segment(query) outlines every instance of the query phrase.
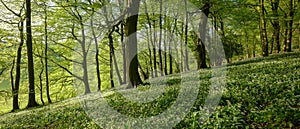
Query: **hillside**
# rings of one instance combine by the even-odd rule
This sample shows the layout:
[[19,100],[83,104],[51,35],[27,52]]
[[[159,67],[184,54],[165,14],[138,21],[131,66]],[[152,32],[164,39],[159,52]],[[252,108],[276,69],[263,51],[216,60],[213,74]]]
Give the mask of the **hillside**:
[[[269,57],[253,59],[245,61],[237,62],[227,67],[226,86],[223,91],[222,97],[215,111],[206,122],[200,123],[198,121],[202,114],[201,110],[209,90],[211,74],[211,70],[200,70],[200,87],[197,99],[189,113],[175,128],[268,128],[300,128],[300,53],[290,53],[288,54],[273,55]],[[81,96],[45,106],[21,111],[14,113],[4,114],[0,116],[0,128],[100,128],[88,115],[79,101],[100,96],[97,92],[87,96]],[[154,81],[151,81],[151,85],[162,86],[166,84],[165,93],[158,98],[154,102],[150,102],[141,105],[127,101],[118,93],[107,91],[102,94],[109,102],[110,106],[123,114],[134,117],[141,117],[154,116],[166,110],[175,100],[178,94],[180,84],[185,84],[181,82],[181,75],[176,74],[171,76],[166,77],[166,81],[164,84],[164,79],[159,78]],[[190,73],[186,73],[186,82],[197,82],[199,79]],[[135,90],[131,89],[121,91],[122,93],[133,94]],[[146,90],[150,88],[149,86],[140,86],[139,90]],[[148,93],[148,95],[155,94],[156,90]],[[102,104],[103,98],[101,98],[97,104]],[[99,107],[95,104],[93,111]],[[184,85],[187,87],[190,85]]]

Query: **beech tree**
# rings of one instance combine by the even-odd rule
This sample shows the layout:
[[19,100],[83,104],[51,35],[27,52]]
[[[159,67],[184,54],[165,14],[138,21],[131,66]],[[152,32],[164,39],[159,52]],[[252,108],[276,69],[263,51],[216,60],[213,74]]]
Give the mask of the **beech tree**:
[[127,1],[128,9],[128,16],[126,20],[125,27],[125,33],[127,37],[127,40],[125,46],[126,51],[126,55],[127,77],[128,88],[135,87],[143,83],[140,77],[138,70],[137,42],[137,33],[136,35],[137,30],[138,14],[139,10],[140,0],[129,0]]
[[35,93],[34,76],[34,64],[33,57],[32,40],[31,22],[31,2],[30,0],[26,0],[26,37],[27,35],[26,43],[27,49],[28,67],[28,72],[29,90],[28,103],[27,107],[33,107],[38,105],[35,99]]

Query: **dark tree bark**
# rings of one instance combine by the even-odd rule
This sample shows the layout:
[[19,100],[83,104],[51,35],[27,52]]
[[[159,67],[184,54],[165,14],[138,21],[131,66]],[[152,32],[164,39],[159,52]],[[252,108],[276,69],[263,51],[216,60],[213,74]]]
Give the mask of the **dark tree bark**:
[[26,0],[26,32],[27,38],[26,43],[27,49],[28,67],[28,72],[29,90],[28,103],[27,108],[32,107],[38,106],[38,105],[35,99],[35,93],[34,76],[34,66],[32,44],[32,38],[31,21],[31,2],[30,0]]
[[[166,33],[164,35],[164,42],[163,40],[164,48],[164,74],[167,75],[168,75],[167,62],[167,33],[165,30]],[[165,22],[168,22],[166,20],[166,16],[164,19]]]
[[183,42],[184,38],[184,28],[185,26],[182,22],[181,29],[181,33],[180,37],[181,35],[180,46],[180,61],[179,66],[180,64],[180,70],[182,71],[186,70],[184,68],[184,58],[185,60],[184,55],[184,48],[183,50],[184,45],[183,47],[184,41]]
[[252,56],[253,58],[256,57],[256,39],[255,41],[256,35],[253,35],[253,39],[254,39],[252,44],[253,46],[252,52]]
[[280,31],[279,16],[278,10],[279,6],[279,0],[273,0],[271,1],[272,11],[274,15],[274,19],[275,18],[273,22],[273,36],[274,42],[272,43],[275,43],[275,53],[279,53],[280,51]]
[[198,37],[196,48],[197,54],[198,54],[197,58],[197,69],[206,68],[207,68],[206,59],[206,52],[205,48],[206,34],[207,18],[209,14],[210,6],[210,1],[208,0],[209,1],[204,1],[202,9],[203,14],[206,15],[201,19],[201,23],[199,24]]
[[47,25],[48,27],[48,21],[47,23],[48,18],[47,13],[47,9],[46,2],[43,4],[45,4],[44,11],[45,15],[44,20],[45,27],[44,25],[45,37],[45,54],[44,52],[45,56],[44,54],[45,58],[45,69],[46,85],[46,92],[48,103],[52,103],[52,101],[50,95],[49,83],[48,64],[48,29]]
[[187,45],[188,39],[188,22],[189,18],[188,20],[187,4],[187,0],[184,0],[185,4],[185,12],[186,10],[185,17],[185,32],[184,30],[185,34],[185,39],[184,37],[185,41],[184,45],[185,51],[185,64],[184,62],[185,66],[185,71],[189,71],[189,67],[188,54],[188,50],[186,49],[188,49]]
[[[153,40],[151,36],[153,35],[151,35],[152,33],[152,27],[148,11],[147,6],[147,5],[146,1],[144,1],[145,9],[147,20],[149,27],[147,30],[149,30],[149,34],[147,31],[148,43],[149,59],[151,75],[152,79],[154,76],[153,72],[153,68],[152,65],[153,67],[152,56],[151,49],[150,44],[150,42],[153,47],[154,42],[153,44]],[[154,52],[154,56],[155,58],[155,54]]]
[[158,42],[159,48],[158,52],[159,56],[159,61],[160,75],[163,76],[163,69],[162,54],[162,50],[161,52],[162,46],[162,0],[160,0],[160,1],[159,5],[160,3],[160,7],[159,22],[159,31],[160,29],[159,36],[159,44]]
[[[15,83],[13,82],[14,80],[13,74],[13,70],[15,66],[15,60],[13,60],[13,62],[11,72],[11,83],[12,89],[13,103],[13,107],[12,112],[19,109],[18,100],[18,96],[20,84],[20,80],[21,70],[20,72],[21,67],[22,49],[24,42],[24,20],[25,20],[22,15],[22,13],[24,9],[24,2],[21,8],[19,13],[17,13],[11,9],[1,0],[1,2],[8,11],[9,11],[19,18],[18,28],[19,32],[20,39],[20,43],[17,50],[17,55],[16,70],[16,74]],[[2,70],[0,74],[1,75],[5,69]]]
[[[287,46],[288,40],[288,35],[289,31],[288,26],[288,21],[285,20],[284,23],[285,30],[284,35],[284,39],[283,43],[284,47],[283,45],[283,51],[286,52],[287,52],[288,44]],[[285,18],[283,19],[287,19],[288,18],[287,14],[285,14]]]
[[[15,59],[14,59],[12,64],[11,73],[10,71],[11,79],[12,94],[13,96],[13,107],[12,112],[16,111],[16,110],[20,109],[19,107],[18,100],[19,84],[20,83],[16,81],[20,79],[20,69],[19,71],[20,67],[19,69],[17,65],[16,72],[16,80],[15,85],[13,81],[14,81],[13,71],[15,66]],[[17,82],[18,84],[16,84]]]
[[293,25],[294,19],[295,9],[294,5],[295,7],[294,3],[295,5],[295,0],[291,0],[289,1],[289,5],[288,20],[289,18],[288,23],[288,30],[287,37],[288,35],[287,40],[287,52],[291,52],[292,50],[292,46],[293,30]]
[[[150,45],[150,43],[153,47],[154,42],[153,44],[153,40],[151,36],[153,35],[151,35],[152,33],[152,27],[149,15],[146,1],[144,1],[145,9],[147,20],[149,27],[150,28],[147,28],[148,47],[149,55],[149,61],[151,77],[153,78],[154,76],[153,69],[152,65],[153,67],[152,57],[152,53]],[[155,52],[154,55],[155,57]],[[149,29],[149,33],[148,31]]]
[[157,64],[156,49],[156,22],[154,19],[154,26],[153,24],[154,31],[154,35],[153,33],[154,40],[152,45],[153,49],[153,53],[154,63],[153,61],[154,65],[154,76],[157,77],[158,75],[157,68]]
[[124,33],[125,35],[124,30],[124,22],[122,22],[121,25],[121,35],[122,33],[121,38],[122,45],[123,57],[123,84],[126,84],[127,82],[127,78],[126,80],[127,76],[126,78],[127,74],[126,57],[126,51],[124,39]]
[[21,71],[20,72],[21,64],[22,49],[24,42],[24,24],[23,19],[21,19],[20,26],[19,25],[20,39],[20,43],[17,51],[17,55],[16,70],[16,76],[15,85],[13,89],[13,110],[15,110],[19,109],[18,102],[18,95],[20,83],[20,79]]
[[126,60],[127,72],[127,76],[128,88],[130,88],[138,86],[138,85],[143,83],[140,77],[138,70],[138,65],[137,46],[137,34],[136,36],[138,18],[139,6],[140,0],[128,0],[128,8],[129,6],[128,12],[128,16],[129,16],[126,20],[126,31],[127,41],[125,45],[126,51]]
[[262,46],[262,54],[263,56],[267,56],[269,55],[268,46],[267,33],[266,26],[265,13],[264,4],[264,0],[259,0],[259,4],[260,8],[259,6],[260,23],[260,34]]
[[45,105],[43,98],[43,85],[42,82],[43,84],[42,75],[44,71],[44,67],[43,69],[44,65],[42,57],[40,57],[40,61],[42,65],[42,66],[39,76],[40,90],[40,99],[42,103],[42,105]]
[[113,45],[113,39],[112,34],[114,31],[114,29],[112,29],[110,33],[108,35],[109,42],[110,54],[109,62],[110,66],[110,78],[111,88],[114,88],[113,71],[113,50],[114,52],[113,48],[114,50]]
[[95,54],[96,67],[97,81],[97,87],[98,89],[96,90],[101,91],[101,81],[100,70],[99,55],[99,47],[98,42],[95,32],[93,25],[94,26],[93,20],[94,12],[94,8],[93,10],[93,14],[91,15],[91,19],[90,21],[92,33],[95,44],[96,53]]

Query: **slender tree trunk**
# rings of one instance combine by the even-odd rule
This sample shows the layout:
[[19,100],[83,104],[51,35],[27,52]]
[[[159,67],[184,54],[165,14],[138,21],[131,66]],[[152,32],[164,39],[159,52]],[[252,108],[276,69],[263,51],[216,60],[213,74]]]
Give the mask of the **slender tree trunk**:
[[185,12],[186,10],[185,17],[185,39],[184,37],[185,41],[184,47],[185,49],[185,71],[189,71],[189,63],[188,56],[189,58],[188,53],[188,49],[187,51],[188,47],[187,45],[188,41],[188,20],[190,19],[188,19],[187,0],[184,0],[185,4]]
[[122,78],[120,73],[117,61],[114,50],[114,47],[112,43],[112,55],[114,64],[116,71],[116,72],[119,82],[120,85],[123,84]]
[[97,87],[98,89],[96,90],[101,91],[101,81],[100,70],[99,55],[99,47],[97,38],[95,33],[94,26],[94,20],[93,22],[94,14],[94,8],[93,10],[93,14],[91,15],[91,19],[90,21],[92,33],[95,44],[96,50],[95,56],[96,66],[97,82]]
[[252,55],[254,59],[256,56],[256,35],[253,35],[253,46]]
[[144,0],[145,9],[147,20],[149,27],[147,30],[149,29],[149,33],[147,32],[148,43],[149,59],[151,75],[152,79],[154,77],[153,70],[152,54],[151,51],[150,42],[152,45],[153,46],[154,46],[153,39],[151,36],[152,36],[152,27],[148,11],[147,6],[146,0],[145,2]]
[[202,9],[204,11],[202,11],[205,16],[203,17],[202,18],[202,23],[199,24],[198,37],[198,39],[196,49],[198,53],[199,59],[198,64],[197,62],[197,67],[198,69],[203,68],[207,68],[206,59],[206,53],[205,46],[206,38],[206,34],[207,20],[208,20],[207,18],[209,14],[210,6],[210,1],[208,0],[209,1],[205,1],[203,6]]
[[20,83],[20,78],[21,70],[20,72],[21,67],[21,63],[22,49],[24,42],[24,22],[22,18],[21,21],[19,25],[21,26],[19,26],[20,38],[20,43],[17,51],[17,55],[16,70],[16,76],[15,83],[12,89],[13,91],[13,111],[19,109],[18,102],[18,95]]
[[152,63],[152,53],[150,45],[151,33],[148,32],[148,29],[151,29],[151,27],[149,28],[147,28],[147,41],[149,56],[149,63],[150,63],[148,67],[150,67],[151,75],[152,79],[154,77]]
[[114,50],[113,45],[113,39],[112,34],[114,31],[114,29],[112,29],[108,36],[109,40],[110,55],[109,61],[110,67],[110,79],[111,87],[114,88],[113,71],[113,50],[114,52],[113,48]]
[[248,38],[248,34],[246,30],[245,34],[246,44],[246,58],[249,59],[251,55],[250,56],[249,44],[248,46],[249,41]]
[[181,29],[182,34],[181,32],[180,46],[180,56],[181,54],[180,59],[180,70],[182,71],[186,70],[184,68],[184,58],[185,60],[184,53],[184,45],[183,47],[184,41],[183,42],[184,38],[184,32],[185,34],[184,27],[185,26],[182,22]]
[[275,46],[275,53],[279,53],[280,51],[280,31],[279,16],[278,12],[279,4],[279,0],[272,0],[271,3],[272,7],[272,11],[274,15],[274,19],[275,17],[273,24],[273,35]]
[[162,54],[162,50],[161,52],[162,46],[161,48],[162,44],[162,0],[160,0],[160,12],[159,16],[160,14],[159,19],[159,27],[160,31],[159,36],[159,51],[158,49],[159,55],[159,61],[160,75],[163,76],[163,67]]
[[82,19],[80,19],[80,23],[82,38],[81,47],[83,55],[83,63],[82,61],[83,66],[82,64],[83,70],[83,81],[85,88],[85,93],[83,94],[87,94],[91,93],[89,85],[88,73],[87,66],[87,55],[88,53],[86,48],[85,33],[84,26],[82,22]]
[[31,2],[30,0],[26,0],[26,32],[27,38],[26,43],[27,49],[28,67],[28,72],[29,90],[28,103],[27,108],[32,107],[34,107],[38,105],[35,99],[35,94],[34,77],[34,67],[32,43],[32,38],[31,21]]
[[294,0],[290,0],[289,3],[289,7],[288,20],[289,18],[288,25],[288,32],[287,37],[288,35],[287,40],[287,52],[291,52],[292,50],[292,45],[293,29],[293,22],[295,9],[294,8]]
[[264,0],[259,0],[260,8],[259,7],[260,21],[260,33],[262,45],[262,54],[263,56],[267,56],[269,55],[268,48],[268,44],[267,35],[266,26],[265,13],[264,4]]
[[[174,22],[174,24],[172,32],[170,36],[169,47],[169,70],[170,70],[169,74],[173,74],[173,65],[172,67],[173,62],[172,51],[171,47],[171,43],[175,44],[174,43],[174,35],[173,35],[177,26],[177,19],[175,19]],[[176,49],[176,46],[175,47]]]
[[121,23],[121,35],[122,33],[121,38],[122,45],[123,57],[123,84],[126,84],[127,82],[127,78],[126,80],[127,76],[126,78],[127,74],[127,68],[126,64],[127,66],[126,61],[126,51],[124,39],[124,25],[125,24]]
[[46,92],[48,103],[52,103],[52,101],[50,95],[49,83],[48,68],[48,30],[47,28],[48,24],[47,20],[48,20],[47,14],[47,10],[46,3],[44,3],[45,5],[44,11],[45,15],[44,24],[45,24],[44,28],[45,34],[45,56],[44,54],[45,58],[45,69],[46,85]]
[[[283,46],[284,44],[283,48],[284,46],[283,51],[286,52],[287,52],[288,44],[288,31],[289,33],[288,26],[288,21],[285,20],[284,23],[285,30],[284,35],[284,41]],[[287,14],[285,14],[285,18],[283,19],[287,19],[288,18]]]
[[139,62],[138,67],[140,69],[142,76],[144,80],[148,79],[149,77],[144,71],[141,66]]
[[154,64],[154,76],[157,77],[158,75],[157,69],[157,65],[156,50],[156,23],[154,19],[154,26],[153,24],[154,30],[154,35],[153,33],[154,37],[154,40],[152,46],[153,46],[153,50]]
[[128,0],[129,11],[128,16],[129,16],[126,21],[126,31],[127,41],[125,45],[126,51],[126,58],[127,74],[127,79],[129,83],[128,86],[128,88],[137,87],[138,85],[143,83],[140,77],[138,70],[138,65],[137,46],[137,33],[136,35],[138,18],[139,6],[140,0]]
[[44,73],[44,67],[43,69],[44,65],[43,60],[41,56],[41,61],[40,59],[42,66],[39,76],[40,90],[40,99],[42,103],[42,105],[45,105],[43,98],[43,86],[42,81],[43,83],[42,77],[43,71]]
[[[15,59],[14,59],[12,64],[11,73],[10,71],[11,79],[12,94],[13,98],[13,107],[12,112],[16,111],[16,110],[20,109],[19,106],[18,102],[18,98],[19,84],[14,84],[13,80],[14,82],[13,72],[15,64]],[[20,73],[18,73],[18,67],[17,65],[16,71],[16,83],[18,79],[17,78],[20,78]]]
[[[167,75],[168,75],[167,62],[167,40],[166,42],[167,38],[167,33],[165,33],[164,36],[164,43],[163,41],[164,47],[164,74]],[[165,20],[166,22],[166,17]]]

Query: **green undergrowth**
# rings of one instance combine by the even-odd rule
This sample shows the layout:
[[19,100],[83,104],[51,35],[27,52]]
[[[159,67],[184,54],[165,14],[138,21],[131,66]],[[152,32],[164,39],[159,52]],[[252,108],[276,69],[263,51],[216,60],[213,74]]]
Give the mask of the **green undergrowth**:
[[[12,113],[4,114],[0,116],[0,128],[100,128],[92,118],[84,102],[94,98],[101,97],[101,99],[89,105],[89,109],[98,110],[105,101],[113,109],[127,116],[138,118],[143,118],[152,117],[162,113],[174,104],[180,92],[180,86],[188,87],[194,85],[186,85],[200,83],[199,92],[197,98],[189,112],[174,128],[247,128],[300,128],[300,53],[285,54],[273,55],[266,58],[260,58],[234,63],[227,67],[226,80],[226,87],[224,87],[222,97],[213,113],[207,121],[199,121],[203,114],[203,107],[207,96],[208,96],[211,84],[212,71],[208,69],[199,71],[199,76],[190,73],[170,75],[164,78],[157,78],[149,81],[150,85],[142,86],[135,89],[120,90],[118,93],[113,90],[107,90],[100,94],[96,92],[86,96],[81,96],[45,106]],[[150,91],[142,97],[145,97],[145,103],[130,101],[122,95],[133,95],[138,92],[143,92]],[[153,94],[163,91],[158,97]],[[157,120],[158,124],[162,120]]]

